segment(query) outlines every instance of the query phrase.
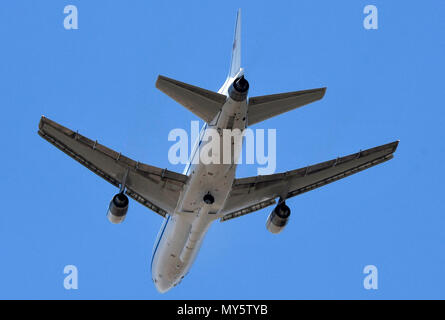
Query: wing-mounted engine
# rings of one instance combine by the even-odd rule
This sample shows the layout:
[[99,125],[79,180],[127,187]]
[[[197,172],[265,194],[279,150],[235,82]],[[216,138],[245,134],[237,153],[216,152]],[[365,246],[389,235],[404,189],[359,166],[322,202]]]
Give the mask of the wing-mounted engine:
[[129,200],[127,196],[126,195],[122,193],[117,193],[113,198],[110,203],[109,208],[107,213],[107,217],[110,222],[114,224],[119,224],[123,222],[126,216],[128,209],[129,204]]
[[271,213],[268,218],[266,223],[266,227],[271,233],[276,234],[280,233],[284,228],[288,222],[291,213],[290,208],[286,205],[284,201],[279,203]]
[[120,187],[120,192],[113,197],[109,205],[109,208],[107,213],[107,217],[110,222],[114,224],[119,224],[123,222],[126,216],[128,209],[129,204],[129,200],[125,193],[127,179],[129,170],[127,169],[122,180]]

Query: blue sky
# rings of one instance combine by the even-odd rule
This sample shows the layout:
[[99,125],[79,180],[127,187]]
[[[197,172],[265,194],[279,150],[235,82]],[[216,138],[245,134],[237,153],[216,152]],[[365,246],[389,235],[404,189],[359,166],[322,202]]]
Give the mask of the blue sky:
[[[39,137],[36,132],[42,114],[137,160],[181,172],[184,166],[169,164],[167,154],[172,143],[166,139],[171,128],[188,128],[195,116],[153,87],[159,73],[212,90],[219,89],[227,73],[236,11],[241,2],[167,1],[47,1],[7,1],[0,12],[0,105],[2,109],[2,213],[0,217],[0,298],[113,299],[381,299],[444,298],[445,242],[444,178],[443,87],[445,40],[444,1],[243,1],[243,63],[253,96],[328,86],[324,100],[259,124],[255,128],[277,128],[277,171],[291,170],[396,140],[402,140],[393,161],[287,201],[292,210],[291,222],[280,236],[269,234],[264,225],[270,209],[225,223],[213,223],[191,272],[178,287],[161,296],[152,283],[149,265],[153,244],[163,219],[133,201],[124,225],[111,225],[104,216],[115,189]],[[371,291],[363,289],[363,268],[371,263],[379,269],[379,290]],[[379,11],[379,30],[363,29],[363,8],[368,4],[375,4]],[[63,29],[64,5],[75,4],[79,11],[79,30]],[[79,290],[64,290],[64,265],[75,264],[79,271]],[[256,175],[256,166],[240,166],[237,177]]]

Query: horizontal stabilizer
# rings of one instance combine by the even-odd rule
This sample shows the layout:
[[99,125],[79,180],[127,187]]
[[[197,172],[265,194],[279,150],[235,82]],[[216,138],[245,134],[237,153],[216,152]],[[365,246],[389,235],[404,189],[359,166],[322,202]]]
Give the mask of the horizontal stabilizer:
[[248,124],[252,125],[281,114],[316,101],[322,99],[326,91],[325,87],[316,89],[300,91],[278,94],[254,97],[249,99],[248,114]]
[[189,110],[197,116],[208,123],[212,121],[221,109],[227,98],[225,95],[220,94],[172,79],[163,76],[159,76],[156,83],[156,87],[161,91]]

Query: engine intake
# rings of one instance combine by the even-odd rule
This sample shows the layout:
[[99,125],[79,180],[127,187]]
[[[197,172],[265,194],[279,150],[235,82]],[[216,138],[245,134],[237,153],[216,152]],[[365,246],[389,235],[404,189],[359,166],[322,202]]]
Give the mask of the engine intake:
[[107,213],[107,217],[110,222],[114,224],[118,224],[123,222],[126,216],[128,210],[129,202],[128,198],[125,194],[121,193],[119,193],[114,196],[110,203],[109,208]]
[[280,233],[284,228],[288,222],[290,215],[291,212],[289,207],[283,202],[278,205],[275,208],[271,213],[268,218],[266,223],[266,227],[271,233],[276,234]]
[[230,98],[231,98],[236,101],[243,101],[247,99],[247,96],[249,88],[249,82],[243,77],[245,76],[242,76],[236,79],[235,79],[231,86],[230,86],[228,91]]

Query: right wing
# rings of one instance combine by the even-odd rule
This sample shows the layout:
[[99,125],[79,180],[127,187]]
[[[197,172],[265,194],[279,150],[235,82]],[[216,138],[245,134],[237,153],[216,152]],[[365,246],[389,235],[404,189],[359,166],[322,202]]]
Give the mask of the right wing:
[[280,198],[287,199],[312,190],[364,170],[393,158],[393,154],[398,146],[398,141],[397,141],[353,154],[299,169],[282,173],[238,179],[235,179],[231,192],[222,211],[223,215],[220,221],[224,221],[256,211],[276,203],[275,198],[282,197]]
[[65,127],[43,116],[40,121],[38,134],[52,144],[87,168],[113,185],[119,187],[128,171],[126,182],[126,194],[138,202],[164,217],[169,212],[173,212],[175,208],[183,187],[187,180],[187,176],[163,169],[137,162],[120,154]]
[[322,99],[326,91],[326,88],[319,88],[317,89],[306,90],[300,91],[255,97],[250,98],[248,104],[248,125],[252,125],[270,118],[316,101]]
[[224,95],[217,93],[191,85],[169,78],[160,75],[156,82],[156,88],[157,88],[206,122],[209,123],[214,119],[226,101],[227,97]]

